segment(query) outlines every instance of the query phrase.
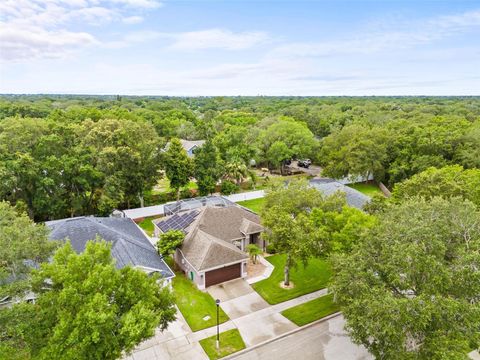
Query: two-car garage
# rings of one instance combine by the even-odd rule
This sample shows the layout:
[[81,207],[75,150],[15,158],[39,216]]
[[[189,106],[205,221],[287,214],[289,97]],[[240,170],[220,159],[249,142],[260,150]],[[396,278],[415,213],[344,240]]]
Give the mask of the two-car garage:
[[205,287],[207,287],[220,283],[242,277],[242,263],[235,264],[212,270],[205,272]]

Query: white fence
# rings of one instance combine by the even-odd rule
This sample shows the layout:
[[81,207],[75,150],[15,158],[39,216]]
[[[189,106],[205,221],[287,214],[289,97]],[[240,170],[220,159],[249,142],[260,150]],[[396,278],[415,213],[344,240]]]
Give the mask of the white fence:
[[[130,209],[119,211],[115,211],[113,215],[118,214],[122,214],[121,216],[133,219],[139,219],[147,217],[162,216],[164,215],[164,204],[158,205],[140,208]],[[236,194],[226,196],[224,197],[233,202],[238,202],[255,199],[262,198],[266,195],[264,190],[257,190],[259,191],[254,191]]]
[[234,194],[227,196],[224,197],[233,202],[238,202],[255,199],[262,198],[266,195],[264,190],[256,190],[258,191],[253,191],[249,192]]

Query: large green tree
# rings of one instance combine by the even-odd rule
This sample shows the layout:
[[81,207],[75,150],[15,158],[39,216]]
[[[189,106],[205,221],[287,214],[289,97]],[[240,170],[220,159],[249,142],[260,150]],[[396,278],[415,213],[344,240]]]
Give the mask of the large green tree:
[[264,206],[261,213],[262,224],[268,229],[263,235],[269,243],[273,244],[277,252],[286,254],[286,262],[284,268],[284,284],[289,287],[290,281],[290,268],[300,261],[306,263],[310,257],[314,255],[315,240],[313,227],[308,215],[312,209],[320,205],[322,201],[322,195],[316,189],[309,187],[307,181],[292,181],[286,186],[282,183],[276,185],[266,193]]
[[189,183],[192,172],[192,161],[188,156],[179,139],[173,138],[170,142],[167,150],[164,154],[165,173],[170,182],[170,187],[176,191],[177,202],[180,197],[180,189]]
[[317,234],[317,238],[321,239],[321,253],[324,255],[329,255],[333,253],[346,253],[350,252],[368,230],[374,226],[375,222],[375,217],[369,215],[358,209],[347,206],[345,198],[342,194],[336,194],[326,199],[316,208],[312,209],[310,217]]
[[194,161],[194,173],[197,183],[200,195],[207,195],[213,193],[215,190],[216,185],[223,173],[223,166],[217,149],[211,140],[207,140],[205,144],[196,151]]
[[[94,156],[94,162],[99,170],[104,174],[106,186],[100,197],[101,210],[105,213],[110,212],[112,207],[124,204],[128,207],[133,203],[143,204],[143,198],[145,191],[150,190],[158,179],[158,172],[160,168],[159,152],[162,145],[160,139],[151,125],[144,121],[140,121],[112,119],[104,119],[94,122],[88,120],[84,122],[84,130],[81,134],[83,138],[83,145],[91,149]],[[109,187],[116,187],[110,191]]]
[[398,202],[411,197],[420,196],[430,199],[436,196],[445,198],[460,197],[471,201],[480,208],[480,169],[464,169],[459,165],[452,165],[441,168],[431,168],[419,173],[404,181],[395,185],[391,200]]
[[370,127],[356,124],[346,126],[323,139],[320,156],[320,161],[324,167],[322,174],[335,178],[341,178],[349,176],[353,177],[362,176],[366,178],[373,174],[377,180],[383,180],[387,156],[387,134],[385,130],[377,127]]
[[[267,119],[266,123],[267,127],[259,133],[257,140],[257,146],[259,150],[260,160],[268,162],[274,162],[277,166],[287,157],[291,157],[295,156],[300,158],[305,157],[313,157],[317,148],[318,143],[313,134],[304,123],[298,122],[291,118],[287,117],[281,117],[278,119]],[[275,149],[271,150],[272,146]]]
[[7,322],[5,328],[18,346],[33,359],[116,359],[129,352],[142,341],[154,335],[157,326],[164,330],[175,317],[175,309],[172,295],[169,287],[159,285],[157,276],[149,276],[140,270],[127,267],[117,270],[110,253],[110,246],[104,242],[89,242],[83,254],[76,254],[70,245],[66,244],[56,252],[51,262],[44,264],[33,274],[33,289],[38,296],[35,304],[19,304],[8,310],[0,318]]
[[355,342],[362,344],[378,359],[466,359],[469,352],[480,344],[480,213],[471,202],[456,198],[448,200],[435,197],[429,200],[414,197],[398,205],[390,205],[379,217],[378,224],[365,234],[352,253],[336,257],[334,263],[334,280],[331,289],[344,314],[348,331]]
[[58,243],[48,240],[48,232],[44,226],[40,224],[34,224],[26,214],[18,212],[6,202],[0,202],[0,299],[7,297],[13,298],[17,296],[21,297],[29,288],[30,273],[33,268],[39,264],[48,260]]

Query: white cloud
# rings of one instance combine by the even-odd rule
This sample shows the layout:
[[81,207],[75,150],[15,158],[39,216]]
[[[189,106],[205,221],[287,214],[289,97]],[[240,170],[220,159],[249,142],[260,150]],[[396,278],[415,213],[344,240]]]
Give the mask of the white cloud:
[[176,34],[172,34],[171,36],[175,41],[170,47],[171,49],[184,50],[194,50],[216,48],[221,48],[231,50],[239,50],[249,48],[264,42],[268,40],[268,35],[263,32],[241,32],[235,33],[231,31],[222,29],[210,29],[199,31],[187,32]]
[[209,29],[189,32],[172,33],[153,31],[142,31],[132,32],[124,36],[121,40],[108,43],[107,47],[118,48],[126,47],[133,44],[145,42],[149,42],[160,39],[172,42],[166,49],[170,50],[193,51],[197,50],[212,49],[241,50],[249,48],[265,42],[269,40],[269,36],[265,33],[256,31],[252,32],[234,32],[222,29]]
[[122,20],[123,23],[128,24],[137,24],[143,22],[143,17],[139,16],[130,16],[128,17],[124,17]]
[[62,30],[58,31],[47,31],[39,28],[26,30],[19,28],[5,28],[0,25],[0,55],[3,60],[10,61],[39,58],[58,58],[63,57],[71,51],[80,46],[84,46],[99,43],[92,35],[82,32],[71,32]]
[[157,8],[162,6],[162,3],[158,1],[152,0],[108,0],[114,3],[126,5],[131,7],[148,8]]
[[322,57],[351,54],[369,54],[392,49],[403,49],[426,44],[443,39],[456,34],[466,32],[475,27],[480,27],[480,11],[476,10],[457,15],[441,16],[421,22],[405,22],[394,24],[390,24],[388,29],[383,28],[378,32],[370,32],[362,34],[356,34],[349,38],[323,42],[294,43],[286,44],[278,47],[273,51],[272,56],[289,56],[293,57],[302,56]]

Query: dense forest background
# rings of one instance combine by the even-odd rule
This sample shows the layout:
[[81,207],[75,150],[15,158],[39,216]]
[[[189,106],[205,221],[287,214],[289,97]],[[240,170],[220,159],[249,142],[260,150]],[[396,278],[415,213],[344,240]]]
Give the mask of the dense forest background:
[[259,167],[279,168],[287,159],[307,157],[324,168],[321,175],[335,177],[369,175],[391,187],[429,168],[457,164],[467,168],[480,168],[480,97],[201,97],[191,98],[108,96],[5,95],[0,97],[0,200],[6,200],[39,221],[88,214],[109,214],[113,209],[139,206],[161,177],[164,166],[163,150],[170,139],[208,140],[216,163],[226,170],[217,172],[220,180],[228,170],[251,166],[253,159]]

